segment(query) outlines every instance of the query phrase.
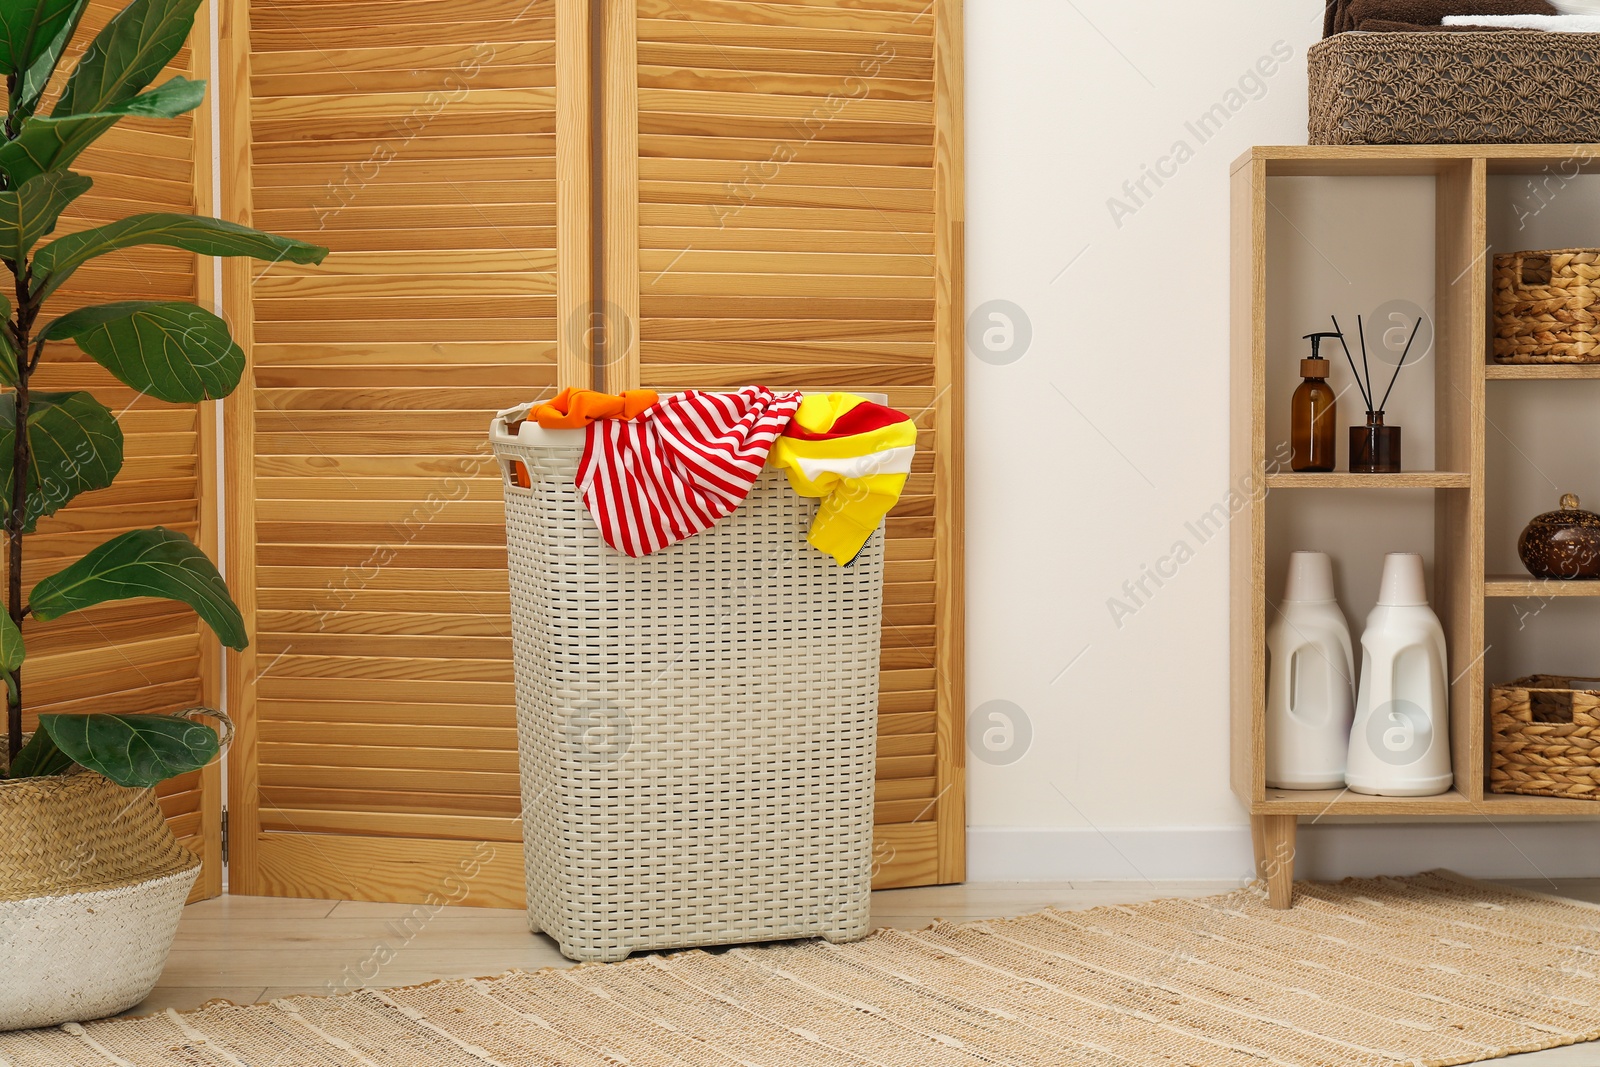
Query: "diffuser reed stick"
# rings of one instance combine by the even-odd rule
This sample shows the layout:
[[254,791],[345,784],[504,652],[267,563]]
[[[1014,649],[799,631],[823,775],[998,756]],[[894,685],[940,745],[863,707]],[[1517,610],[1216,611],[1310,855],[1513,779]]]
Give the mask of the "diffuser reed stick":
[[1367,397],[1369,411],[1376,410],[1371,403],[1371,399],[1374,394],[1371,381],[1370,368],[1368,362],[1368,355],[1364,332],[1364,323],[1360,314],[1358,314],[1358,334],[1363,355],[1363,368],[1366,387],[1363,394]]
[[1399,373],[1404,366],[1409,355],[1410,349],[1420,329],[1421,321],[1419,316],[1400,359],[1396,367],[1378,410],[1382,410],[1393,388]]
[[1380,402],[1374,406],[1373,399],[1375,392],[1372,383],[1362,316],[1358,315],[1358,328],[1363,356],[1362,366],[1357,368],[1336,316],[1331,316],[1335,331],[1338,335],[1359,390],[1369,412],[1382,412],[1400,372],[1406,364],[1412,346],[1420,330],[1422,319],[1418,318]]
[[1371,399],[1366,386],[1363,382],[1361,374],[1354,364],[1353,356],[1350,351],[1346,342],[1344,333],[1338,324],[1336,315],[1331,316],[1335,331],[1338,335],[1342,347],[1349,363],[1359,389],[1368,410],[1372,410]]

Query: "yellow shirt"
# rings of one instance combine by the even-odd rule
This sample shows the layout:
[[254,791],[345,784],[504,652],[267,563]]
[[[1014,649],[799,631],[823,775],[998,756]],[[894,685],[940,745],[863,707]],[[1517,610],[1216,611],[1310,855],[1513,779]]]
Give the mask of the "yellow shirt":
[[848,393],[812,394],[804,398],[784,435],[779,437],[768,456],[768,465],[785,471],[793,489],[803,496],[823,499],[807,540],[844,566],[855,557],[897,501],[910,471],[916,443],[916,425],[904,414]]

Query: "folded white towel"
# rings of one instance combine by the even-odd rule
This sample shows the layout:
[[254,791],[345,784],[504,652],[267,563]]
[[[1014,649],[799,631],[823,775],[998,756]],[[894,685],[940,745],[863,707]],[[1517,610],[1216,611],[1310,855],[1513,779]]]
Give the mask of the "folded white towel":
[[1515,29],[1541,30],[1555,32],[1600,33],[1600,15],[1483,15],[1479,16],[1445,16],[1443,24],[1449,26],[1459,26],[1463,25]]
[[1600,0],[1548,0],[1562,15],[1593,15],[1600,16]]

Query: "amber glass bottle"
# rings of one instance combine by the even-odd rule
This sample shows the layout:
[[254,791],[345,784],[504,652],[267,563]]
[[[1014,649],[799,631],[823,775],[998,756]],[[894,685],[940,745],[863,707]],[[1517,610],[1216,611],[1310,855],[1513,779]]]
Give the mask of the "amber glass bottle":
[[1336,465],[1336,394],[1326,381],[1331,362],[1317,357],[1300,361],[1300,371],[1304,379],[1293,394],[1291,428],[1292,455],[1291,468],[1297,472],[1332,472]]

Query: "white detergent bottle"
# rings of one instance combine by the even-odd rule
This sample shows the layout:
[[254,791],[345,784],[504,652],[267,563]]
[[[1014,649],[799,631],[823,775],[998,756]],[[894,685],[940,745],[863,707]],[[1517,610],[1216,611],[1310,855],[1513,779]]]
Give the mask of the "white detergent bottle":
[[1446,643],[1442,625],[1427,603],[1422,556],[1414,553],[1390,553],[1386,558],[1377,605],[1370,614],[1361,641],[1363,653],[1355,720],[1350,737],[1346,784],[1357,793],[1388,796],[1429,796],[1446,792],[1452,785],[1449,733],[1449,694]]
[[1350,726],[1353,712],[1352,683],[1354,676],[1352,642],[1347,622],[1335,599],[1331,560],[1325,553],[1297,551],[1290,558],[1284,597],[1267,637],[1271,663],[1266,714],[1266,785],[1279,789],[1323,789],[1343,787]]

